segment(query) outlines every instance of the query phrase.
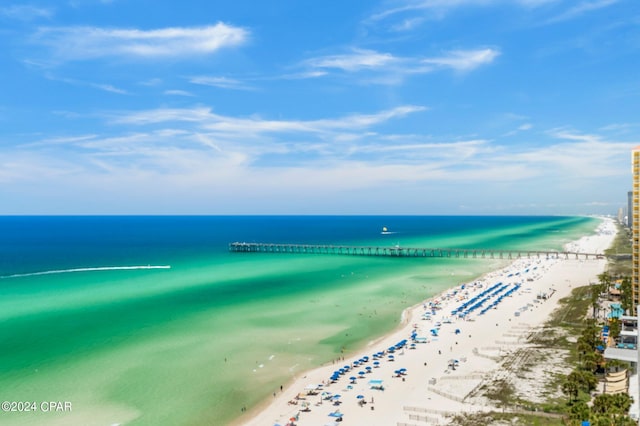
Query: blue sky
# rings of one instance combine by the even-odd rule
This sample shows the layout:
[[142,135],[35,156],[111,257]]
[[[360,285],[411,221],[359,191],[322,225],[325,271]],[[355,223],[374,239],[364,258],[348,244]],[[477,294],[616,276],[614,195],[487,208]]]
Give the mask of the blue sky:
[[217,1],[108,0],[4,1],[0,5],[0,214],[611,214],[626,203],[626,192],[631,186],[630,150],[640,143],[640,3],[636,0],[545,0]]

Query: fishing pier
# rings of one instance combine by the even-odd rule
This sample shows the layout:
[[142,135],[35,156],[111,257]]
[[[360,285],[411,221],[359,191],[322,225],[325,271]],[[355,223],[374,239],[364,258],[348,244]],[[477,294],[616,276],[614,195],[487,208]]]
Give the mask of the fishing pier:
[[235,253],[257,253],[335,255],[386,257],[460,258],[499,259],[538,258],[593,259],[604,259],[604,254],[562,251],[509,250],[495,249],[481,249],[431,248],[417,248],[394,246],[385,247],[379,246],[320,245],[275,243],[258,243],[234,242],[229,244],[229,251]]

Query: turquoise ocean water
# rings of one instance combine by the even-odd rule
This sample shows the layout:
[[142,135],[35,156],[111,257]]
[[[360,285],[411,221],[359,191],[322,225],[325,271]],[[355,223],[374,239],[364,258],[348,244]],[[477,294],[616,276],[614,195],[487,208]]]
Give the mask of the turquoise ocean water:
[[[239,417],[243,407],[254,407],[295,376],[335,358],[343,350],[352,351],[397,327],[402,311],[430,296],[503,265],[498,260],[381,258],[339,256],[229,253],[227,244],[234,241],[426,247],[560,249],[563,243],[593,232],[599,220],[582,217],[507,217],[249,216],[245,217],[0,217],[0,401],[33,401],[40,407],[34,412],[0,412],[0,424],[33,425],[45,424],[226,425]],[[72,412],[44,412],[39,405],[46,401],[71,402]],[[391,233],[381,234],[384,225]]]

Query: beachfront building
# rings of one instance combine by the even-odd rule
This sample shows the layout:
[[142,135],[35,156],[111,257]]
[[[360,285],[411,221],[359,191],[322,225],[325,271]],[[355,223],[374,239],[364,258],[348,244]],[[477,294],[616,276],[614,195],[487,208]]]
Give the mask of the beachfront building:
[[632,304],[631,315],[637,315],[638,298],[640,291],[640,205],[640,145],[632,150],[632,168],[633,184],[632,209],[629,214],[632,216]]
[[632,191],[628,191],[627,196],[627,221],[626,225],[630,230],[632,227],[633,222],[632,219],[632,207],[633,193]]
[[633,402],[628,414],[634,419],[640,418],[640,384],[638,372],[638,317],[621,315],[617,317],[613,311],[609,318],[617,318],[620,322],[620,333],[616,340],[610,340],[608,335],[609,327],[605,326],[601,336],[606,347],[603,353],[603,357],[608,360],[617,360],[628,364],[629,368],[625,370],[624,377],[620,376],[618,371],[614,372],[609,372],[603,382],[603,387],[602,391],[605,393],[618,393],[622,392],[627,393],[633,398]]
[[[632,244],[632,301],[631,314],[637,316],[638,297],[640,288],[640,191],[640,145],[632,150],[632,176],[633,180],[632,195],[632,205],[628,215],[631,216]],[[638,393],[634,395],[637,397],[633,407],[635,415],[640,416],[640,409],[638,406],[640,403],[640,380],[633,384]],[[640,344],[635,351],[636,366],[640,355]]]

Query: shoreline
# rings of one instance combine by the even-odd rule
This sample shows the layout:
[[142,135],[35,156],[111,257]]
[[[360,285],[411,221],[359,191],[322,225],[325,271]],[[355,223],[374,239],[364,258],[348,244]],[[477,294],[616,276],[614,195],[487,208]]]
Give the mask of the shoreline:
[[[493,354],[480,354],[479,349],[491,352],[490,345],[503,335],[512,335],[541,326],[556,307],[558,300],[566,295],[583,280],[585,285],[606,267],[606,259],[581,260],[565,259],[517,259],[498,269],[488,272],[469,282],[446,290],[402,311],[401,320],[395,329],[339,360],[341,364],[327,363],[298,375],[287,382],[282,391],[274,393],[274,398],[265,400],[234,421],[230,425],[259,426],[286,425],[294,417],[296,425],[329,425],[338,418],[328,416],[338,409],[347,424],[387,425],[409,420],[406,403],[426,405],[413,415],[431,411],[460,412],[462,405],[446,392],[445,379],[454,379],[456,368],[475,377],[488,370],[491,363],[487,358],[498,358]],[[515,290],[483,315],[471,314],[465,318],[451,317],[451,311],[499,282],[505,281],[503,291]],[[603,219],[594,233],[566,244],[577,251],[603,253],[611,244],[615,235],[615,227],[611,219]],[[413,331],[421,337],[426,337],[427,343],[408,344],[398,351],[394,363],[386,355],[378,360],[379,365],[373,368],[371,359],[329,384],[329,378],[339,365],[348,365],[403,340],[409,340]],[[317,386],[319,395],[325,392],[342,395],[333,406],[333,399],[326,400],[316,395],[304,395],[312,386]],[[369,389],[369,379],[383,380],[385,391]],[[432,306],[439,306],[427,321],[422,319],[425,311],[431,310]],[[497,350],[499,357],[509,352],[509,344]],[[538,295],[547,292],[543,302],[533,303]],[[368,367],[364,375],[355,375],[356,369],[363,368]],[[438,324],[437,337],[429,333]],[[465,383],[465,377],[455,381],[459,386]],[[406,368],[406,373],[396,374],[398,368]],[[457,358],[451,370],[451,357]],[[564,278],[564,283],[553,283]]]

